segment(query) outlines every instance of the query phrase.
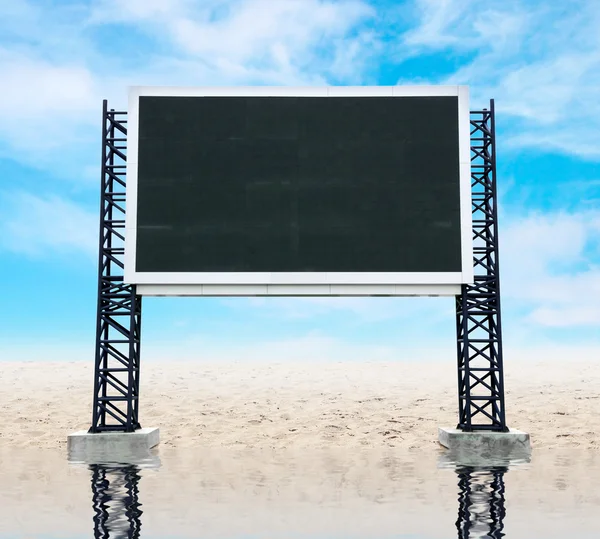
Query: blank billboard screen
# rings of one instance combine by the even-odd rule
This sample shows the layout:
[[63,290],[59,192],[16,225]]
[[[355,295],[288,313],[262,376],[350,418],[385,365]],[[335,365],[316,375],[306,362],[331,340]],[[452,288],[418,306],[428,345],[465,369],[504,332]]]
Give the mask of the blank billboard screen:
[[463,271],[459,147],[458,96],[364,97],[240,96],[143,96],[139,96],[136,131],[135,273],[266,272],[414,272],[443,273]]

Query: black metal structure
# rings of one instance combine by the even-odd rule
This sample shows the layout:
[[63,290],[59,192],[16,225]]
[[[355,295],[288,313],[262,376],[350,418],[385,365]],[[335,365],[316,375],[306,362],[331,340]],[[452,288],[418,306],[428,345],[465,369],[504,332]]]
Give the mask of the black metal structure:
[[[494,103],[492,99],[489,110],[471,111],[471,175],[475,281],[473,285],[463,285],[461,294],[456,297],[459,415],[458,428],[464,431],[481,430],[508,431],[505,418],[498,254],[498,215],[497,208]],[[108,110],[106,100],[103,104],[101,213],[100,228],[98,302],[93,411],[92,425],[88,432],[132,432],[140,428],[138,403],[140,374],[141,300],[134,285],[125,285],[123,277],[124,234],[126,203],[126,144],[127,140],[126,113]]]
[[456,470],[459,480],[459,507],[456,525],[458,533],[458,539],[479,538],[483,537],[497,539],[504,537],[504,518],[506,514],[505,503],[505,495],[504,474],[508,471],[508,467],[502,466],[487,468],[478,468],[470,466],[459,466]]
[[104,99],[102,117],[102,175],[100,229],[98,303],[92,427],[88,430],[93,433],[112,431],[132,432],[140,428],[138,417],[141,323],[141,296],[136,295],[136,287],[124,284],[123,271],[124,239],[126,200],[125,188],[127,127],[126,113],[109,110]]
[[89,466],[92,473],[91,485],[92,489],[92,499],[94,515],[94,538],[99,539],[118,538],[128,538],[132,539],[140,537],[142,512],[139,501],[139,486],[140,475],[138,467],[134,465],[120,466],[113,466],[94,464]]
[[505,414],[500,299],[500,286],[498,256],[498,224],[496,172],[495,123],[494,101],[490,100],[490,110],[470,111],[472,216],[474,245],[474,260],[475,276],[473,285],[463,285],[461,293],[456,299],[456,312],[458,368],[459,419],[457,428],[464,431],[485,430],[507,432]]

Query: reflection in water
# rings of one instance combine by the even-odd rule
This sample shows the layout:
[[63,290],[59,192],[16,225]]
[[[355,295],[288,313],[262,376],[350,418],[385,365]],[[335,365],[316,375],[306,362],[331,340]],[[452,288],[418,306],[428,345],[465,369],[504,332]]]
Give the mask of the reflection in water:
[[138,499],[139,469],[137,465],[113,465],[91,464],[89,467],[92,473],[92,500],[94,512],[94,535],[95,539],[120,538],[140,538],[141,522],[140,518],[142,513]]
[[[142,509],[138,499],[140,474],[140,467],[136,465],[102,464],[89,464],[92,475],[92,499],[94,514],[94,537],[98,539],[129,538],[140,538]],[[459,479],[458,516],[456,527],[458,531],[458,539],[478,539],[482,538],[499,539],[504,538],[505,496],[504,474],[508,471],[508,466],[473,466],[455,464],[455,470]]]
[[[92,475],[92,498],[94,514],[94,535],[95,539],[122,538],[140,538],[142,509],[138,500],[140,473],[140,467],[136,465],[100,464],[89,464]],[[459,478],[458,517],[456,524],[459,539],[478,539],[482,538],[499,539],[504,538],[505,496],[504,474],[508,471],[508,466],[479,466],[455,465],[455,471]]]
[[457,466],[456,471],[459,478],[459,504],[458,517],[456,524],[459,539],[468,539],[483,538],[500,539],[505,535],[502,531],[504,527],[503,521],[506,513],[505,508],[505,496],[504,475],[509,469],[503,466],[491,467]]
[[[13,539],[63,537],[95,537],[90,531],[96,526],[96,537],[141,537],[149,539],[208,537],[246,538],[250,537],[313,538],[388,538],[402,536],[414,539],[495,537],[499,539],[563,538],[598,539],[600,504],[600,451],[570,449],[562,451],[538,449],[533,462],[481,461],[450,455],[436,447],[429,451],[373,450],[350,451],[344,448],[323,450],[281,451],[251,450],[247,448],[162,448],[154,461],[93,460],[102,467],[65,459],[64,451],[33,448],[5,448],[0,442],[0,537]],[[503,497],[510,506],[504,516]]]

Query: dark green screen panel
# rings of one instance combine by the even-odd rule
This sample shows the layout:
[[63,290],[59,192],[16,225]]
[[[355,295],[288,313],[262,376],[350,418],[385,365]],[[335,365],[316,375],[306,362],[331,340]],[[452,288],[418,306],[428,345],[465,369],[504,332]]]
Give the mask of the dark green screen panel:
[[458,120],[458,98],[451,97],[139,97],[139,133],[136,272],[461,272],[461,255]]

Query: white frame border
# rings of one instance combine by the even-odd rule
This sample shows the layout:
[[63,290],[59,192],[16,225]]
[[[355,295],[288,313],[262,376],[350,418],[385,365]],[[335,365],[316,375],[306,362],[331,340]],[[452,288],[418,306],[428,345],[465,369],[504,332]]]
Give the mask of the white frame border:
[[[138,293],[144,295],[401,295],[454,295],[460,293],[460,284],[472,284],[474,280],[472,222],[469,91],[468,86],[380,86],[300,87],[153,87],[129,87],[127,167],[126,172],[126,213],[124,282],[138,285]],[[271,272],[176,273],[166,272],[135,272],[136,248],[139,96],[167,96],[192,97],[215,96],[245,96],[332,97],[375,97],[458,96],[459,159],[462,271],[433,273],[423,272],[412,273],[404,272],[386,273],[376,272],[346,273]]]

